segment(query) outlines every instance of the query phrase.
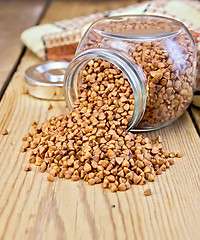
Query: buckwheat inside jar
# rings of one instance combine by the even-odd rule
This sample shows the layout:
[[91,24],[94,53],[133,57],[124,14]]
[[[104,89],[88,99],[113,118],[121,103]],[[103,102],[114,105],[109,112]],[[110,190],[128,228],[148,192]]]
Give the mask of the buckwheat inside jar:
[[[81,69],[90,59],[97,58],[105,59],[118,67],[126,76],[132,87],[135,98],[135,111],[129,123],[129,129],[140,130],[151,130],[160,128],[169,124],[181,116],[192,100],[195,83],[196,59],[196,50],[194,40],[184,25],[177,21],[167,18],[153,16],[141,15],[139,16],[124,16],[107,18],[96,22],[88,30],[79,45],[75,58],[70,65],[67,71],[66,78],[66,97],[67,103],[72,105],[77,97],[77,91],[81,84]],[[74,95],[69,92],[73,91]]]

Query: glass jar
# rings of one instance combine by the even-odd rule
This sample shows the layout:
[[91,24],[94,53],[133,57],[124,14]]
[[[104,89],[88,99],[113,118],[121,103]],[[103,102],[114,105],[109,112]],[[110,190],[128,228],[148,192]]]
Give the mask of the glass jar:
[[92,24],[83,37],[77,49],[76,56],[72,61],[67,69],[65,76],[65,97],[67,105],[71,109],[78,96],[78,90],[81,85],[82,70],[89,60],[94,59],[102,59],[110,62],[120,69],[126,77],[132,88],[135,100],[133,116],[128,124],[128,129],[136,131],[145,131],[158,129],[171,123],[181,116],[192,101],[195,84],[196,64],[196,48],[194,40],[188,30],[181,22],[168,18],[150,15],[132,15],[130,16],[120,16],[105,18],[98,21]]

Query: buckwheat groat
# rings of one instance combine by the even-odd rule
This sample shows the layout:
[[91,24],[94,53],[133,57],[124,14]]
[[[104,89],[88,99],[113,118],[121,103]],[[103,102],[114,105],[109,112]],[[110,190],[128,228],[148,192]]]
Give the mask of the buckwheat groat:
[[[127,131],[127,124],[133,114],[134,108],[134,96],[129,83],[122,72],[110,63],[99,59],[90,60],[83,71],[83,77],[78,99],[76,101],[73,109],[68,115],[53,117],[40,125],[35,122],[33,123],[28,135],[23,138],[25,144],[22,148],[22,152],[32,148],[30,156],[29,162],[39,166],[42,173],[46,171],[49,173],[47,177],[48,181],[54,181],[54,177],[70,179],[76,181],[82,179],[86,181],[91,185],[102,183],[103,188],[108,188],[113,192],[118,191],[124,191],[130,188],[131,184],[138,184],[143,185],[148,181],[153,182],[156,174],[159,175],[168,168],[172,164],[175,153],[167,153],[163,151],[160,137],[153,143],[146,137],[140,134],[134,134]],[[178,158],[181,153],[177,153]]]

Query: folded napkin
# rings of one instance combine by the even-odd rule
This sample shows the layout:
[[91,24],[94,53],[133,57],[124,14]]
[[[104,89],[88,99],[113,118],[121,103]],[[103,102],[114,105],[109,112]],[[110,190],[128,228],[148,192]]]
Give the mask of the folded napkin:
[[21,34],[21,38],[25,45],[43,60],[60,60],[64,59],[70,61],[74,57],[77,46],[82,36],[89,27],[91,23],[106,16],[140,14],[151,14],[174,18],[184,23],[188,28],[196,41],[197,47],[197,53],[198,61],[197,66],[198,70],[197,77],[198,75],[196,90],[200,91],[200,2],[195,0],[166,0],[162,1],[156,0],[157,1],[145,2],[132,5],[128,7],[102,13],[100,12],[85,17],[81,16],[70,20],[65,19],[57,22],[35,26],[26,30]]
[[30,28],[26,30],[21,34],[21,38],[25,45],[37,55],[44,60],[60,60],[62,59],[71,60],[74,56],[75,51],[78,44],[83,33],[83,28],[90,23],[95,21],[105,16],[103,13],[97,13],[84,17],[78,17],[71,20],[64,19],[64,20],[52,23],[35,26]]

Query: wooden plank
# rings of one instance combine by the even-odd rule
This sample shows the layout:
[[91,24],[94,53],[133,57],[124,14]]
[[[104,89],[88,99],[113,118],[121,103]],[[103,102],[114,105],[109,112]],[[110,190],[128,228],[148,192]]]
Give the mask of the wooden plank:
[[41,14],[45,4],[45,0],[27,1],[22,1],[19,0],[15,1],[1,1],[0,4],[0,30],[1,34],[0,43],[0,76],[1,74],[0,83],[0,93],[2,88],[8,77],[15,65],[22,51],[23,45],[20,40],[20,35],[22,31],[29,27],[33,26],[37,22],[39,17]]
[[[100,1],[99,0],[95,1],[84,1],[84,2],[80,0],[72,1],[68,1],[64,7],[63,2],[58,0],[59,1],[55,0],[53,3],[54,8],[50,7],[47,15],[49,16],[43,19],[41,23],[47,23],[57,21],[64,19],[69,19],[80,16],[86,16],[93,13],[102,12],[110,10],[114,10],[119,8],[126,7],[135,3],[142,2],[141,0],[133,0],[113,1],[115,0],[109,1],[104,0]],[[56,10],[59,14],[55,14],[55,8]]]
[[195,107],[191,107],[191,113],[194,120],[197,128],[200,134],[200,109],[198,109]]
[[[0,174],[1,178],[0,187],[0,239],[74,239],[93,239],[97,240],[104,239],[136,239],[140,240],[152,239],[157,240],[173,239],[180,240],[199,239],[198,224],[200,220],[200,177],[199,172],[200,164],[199,137],[188,113],[184,114],[178,121],[161,130],[146,134],[153,138],[159,134],[163,138],[165,149],[173,151],[182,151],[184,155],[182,159],[178,159],[174,165],[164,174],[156,178],[156,182],[141,186],[132,186],[129,191],[113,193],[103,189],[101,185],[91,187],[81,181],[75,182],[68,180],[58,179],[53,183],[46,181],[46,174],[41,174],[35,167],[29,174],[23,171],[28,159],[28,153],[19,153],[22,145],[21,138],[28,130],[33,120],[43,122],[52,115],[63,114],[67,112],[64,102],[43,101],[23,94],[23,75],[26,68],[39,62],[38,58],[28,51],[23,58],[19,67],[7,89],[0,104],[0,129],[8,128],[9,135],[0,136]],[[59,13],[57,6],[62,6],[62,13],[69,17],[76,16],[83,12],[91,13],[95,3],[86,4],[80,9],[71,3],[53,3],[45,18],[44,22],[51,18],[51,12]],[[143,193],[149,186],[152,191],[152,197],[145,197]],[[103,10],[107,8],[107,1],[99,3]],[[53,109],[48,110],[49,103],[53,104]]]

